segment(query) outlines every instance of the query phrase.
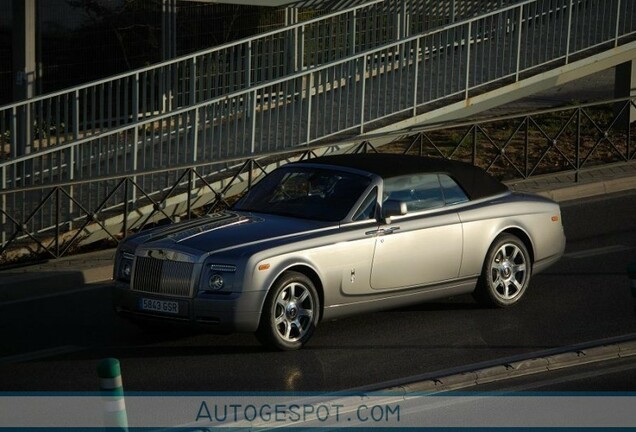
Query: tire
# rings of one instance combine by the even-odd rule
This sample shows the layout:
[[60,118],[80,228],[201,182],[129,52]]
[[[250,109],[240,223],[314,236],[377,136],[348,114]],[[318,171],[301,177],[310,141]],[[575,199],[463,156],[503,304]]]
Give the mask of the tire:
[[320,306],[318,294],[313,282],[306,276],[298,272],[288,271],[281,276],[272,287],[266,298],[256,336],[265,346],[279,350],[287,351],[300,349],[311,337],[318,323]]
[[481,303],[490,307],[509,307],[518,303],[525,293],[530,281],[531,276],[532,264],[529,252],[523,242],[515,236],[510,234],[502,234],[495,239],[490,248],[484,261],[481,275],[474,293],[475,298]]

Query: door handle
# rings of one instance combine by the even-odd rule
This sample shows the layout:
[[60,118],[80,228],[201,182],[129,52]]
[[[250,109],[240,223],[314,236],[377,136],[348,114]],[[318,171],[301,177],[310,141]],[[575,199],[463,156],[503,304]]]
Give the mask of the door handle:
[[382,235],[386,235],[391,234],[396,231],[400,229],[400,227],[398,226],[391,226],[393,227],[386,228],[370,231],[365,232],[365,235],[375,235],[377,236]]
[[400,229],[400,227],[398,226],[392,226],[392,227],[380,229],[378,232],[382,235],[386,235],[391,234],[396,231]]

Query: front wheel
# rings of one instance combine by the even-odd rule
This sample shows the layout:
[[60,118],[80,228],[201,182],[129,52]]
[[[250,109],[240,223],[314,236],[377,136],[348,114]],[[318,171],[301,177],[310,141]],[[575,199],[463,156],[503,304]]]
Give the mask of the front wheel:
[[508,234],[503,234],[495,239],[487,254],[479,281],[475,291],[475,297],[482,303],[488,306],[503,307],[509,307],[519,302],[526,290],[530,280],[532,265],[530,255],[524,243],[515,236]]
[[296,350],[302,347],[311,337],[318,322],[319,314],[319,299],[316,288],[311,280],[301,273],[289,271],[283,274],[271,289],[265,301],[260,323],[256,334],[258,338],[264,345],[281,350]]

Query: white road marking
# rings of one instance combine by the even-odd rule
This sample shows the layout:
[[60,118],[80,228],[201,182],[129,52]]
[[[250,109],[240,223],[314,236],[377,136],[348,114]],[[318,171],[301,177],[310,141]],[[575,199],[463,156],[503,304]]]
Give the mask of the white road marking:
[[635,248],[631,246],[619,245],[613,245],[604,247],[591,249],[568,253],[564,254],[565,259],[566,258],[581,259],[595,256],[608,254],[628,250]]

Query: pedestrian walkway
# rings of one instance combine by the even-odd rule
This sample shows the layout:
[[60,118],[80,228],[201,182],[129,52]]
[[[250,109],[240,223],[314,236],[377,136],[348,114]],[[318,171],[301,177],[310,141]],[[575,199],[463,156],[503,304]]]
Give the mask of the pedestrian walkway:
[[574,172],[569,172],[538,176],[524,180],[510,181],[506,182],[511,190],[522,192],[536,193],[553,199],[558,202],[629,190],[636,190],[636,162],[629,162],[604,166],[589,168],[580,171],[578,175],[578,182]]
[[[87,253],[39,262],[29,265],[0,269],[0,305],[37,297],[85,289],[89,285],[110,282],[112,274],[112,268],[115,248]],[[534,177],[529,179],[506,182],[511,190],[538,194],[552,198],[559,202],[580,198],[604,195],[610,193],[632,190],[636,190],[636,162],[632,162],[596,168],[589,168],[580,172],[576,183],[574,173],[560,173]]]
[[26,298],[42,296],[81,289],[87,285],[106,282],[111,280],[113,262],[115,254],[114,247],[104,250],[74,255],[56,259],[38,261],[32,264],[9,267],[0,271],[0,304],[16,301]]

